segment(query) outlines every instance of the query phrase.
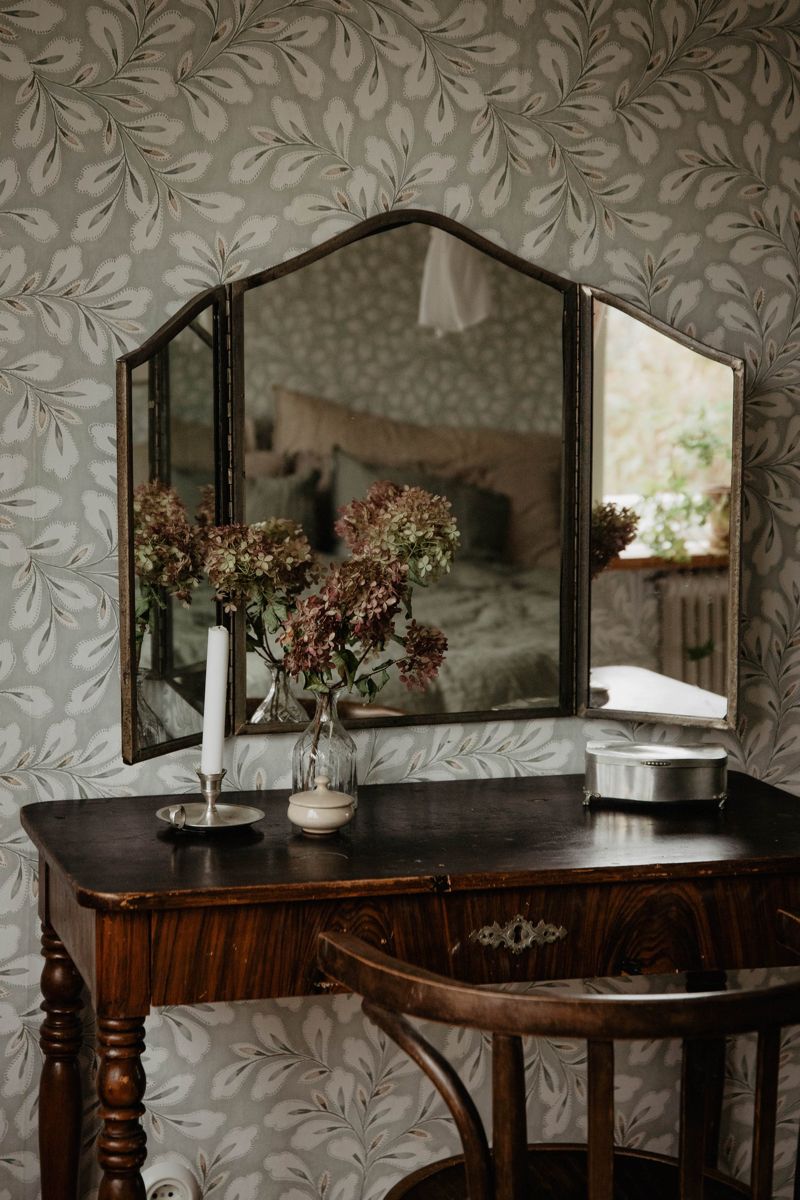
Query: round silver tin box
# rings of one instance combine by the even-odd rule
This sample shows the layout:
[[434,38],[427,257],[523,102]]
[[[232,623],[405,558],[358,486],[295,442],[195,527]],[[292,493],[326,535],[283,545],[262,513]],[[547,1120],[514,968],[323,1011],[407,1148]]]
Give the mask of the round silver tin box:
[[617,800],[629,802],[654,803],[715,802],[721,806],[727,798],[727,753],[722,746],[713,744],[689,746],[620,742],[588,742],[586,749],[584,804],[588,805],[595,801]]

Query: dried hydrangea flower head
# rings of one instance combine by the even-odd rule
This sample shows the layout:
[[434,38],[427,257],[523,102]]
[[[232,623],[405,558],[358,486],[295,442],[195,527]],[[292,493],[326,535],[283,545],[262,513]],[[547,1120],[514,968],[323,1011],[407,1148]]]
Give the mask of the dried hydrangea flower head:
[[639,524],[639,515],[633,510],[627,507],[621,507],[612,502],[597,502],[593,507],[591,517],[590,574],[592,580],[633,541]]
[[133,494],[134,568],[148,603],[162,603],[160,590],[188,605],[202,575],[202,555],[196,528],[190,524],[185,506],[174,488],[158,481],[137,485]]
[[355,558],[368,558],[385,562],[399,561],[407,564],[411,583],[429,583],[449,570],[459,538],[456,522],[452,515],[450,502],[419,487],[402,486],[386,481],[373,483],[363,500],[354,500],[342,509],[335,528]]
[[[354,673],[348,679],[348,670],[377,651],[383,650],[394,634],[396,619],[407,602],[408,572],[405,563],[386,563],[351,559],[330,565],[318,594],[302,599],[285,623],[280,639],[285,654],[284,663],[291,676],[302,676],[319,684],[324,675],[340,669],[339,682],[353,685],[356,681]],[[352,653],[357,646],[359,654]]]
[[285,600],[297,595],[314,581],[316,569],[313,554],[301,527],[291,520],[273,519],[255,524],[233,524],[209,528],[206,538],[205,566],[210,581],[227,611],[234,611],[241,606],[279,598]]
[[351,559],[339,564],[333,564],[326,577],[322,593],[328,609],[338,618],[339,622],[348,624],[352,631],[352,636],[365,648],[383,648],[393,631],[395,620],[405,602],[408,585],[408,569],[405,563],[397,561],[384,562],[365,559]]
[[444,658],[447,642],[441,631],[419,625],[412,617],[412,592],[415,585],[427,585],[450,568],[459,537],[449,501],[419,488],[384,481],[373,484],[363,500],[355,500],[342,509],[335,529],[350,551],[351,559],[330,565],[317,594],[302,599],[284,622],[280,637],[286,670],[314,692],[354,691],[369,702],[389,679],[389,668],[397,666],[402,683],[409,688],[423,688],[434,678]]
[[185,507],[175,489],[159,481],[152,481],[136,486],[133,493],[133,560],[137,583],[134,626],[137,670],[145,636],[149,628],[154,609],[166,607],[165,597],[172,596],[185,606],[190,605],[192,593],[202,578],[202,548],[197,528],[190,524]]
[[435,628],[422,626],[412,619],[407,628],[403,640],[405,654],[397,662],[401,680],[409,690],[424,690],[428,683],[435,679],[443,662],[447,648],[447,639],[441,631]]
[[310,545],[301,527],[290,519],[274,519],[250,525],[236,524],[209,527],[205,532],[205,568],[217,597],[229,612],[244,608],[247,622],[247,647],[273,666],[280,665],[280,657],[270,639],[279,631],[301,595],[317,578],[318,570]]
[[341,644],[341,627],[336,615],[328,609],[322,595],[315,594],[300,599],[287,617],[278,639],[284,651],[283,663],[289,675],[295,678],[303,677],[308,686],[314,679],[323,680],[335,670],[334,656]]

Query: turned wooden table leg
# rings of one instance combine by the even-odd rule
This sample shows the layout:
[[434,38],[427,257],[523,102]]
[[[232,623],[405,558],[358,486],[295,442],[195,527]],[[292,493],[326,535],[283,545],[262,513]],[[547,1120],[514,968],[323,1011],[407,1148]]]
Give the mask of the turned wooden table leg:
[[81,1134],[82,1106],[80,1071],[78,1057],[82,1042],[81,997],[83,982],[63,944],[51,926],[44,923],[42,934],[42,952],[44,956],[41,984],[45,1016],[40,1029],[40,1044],[44,1056],[39,1095],[39,1135],[42,1200],[76,1200]]
[[128,1018],[97,1018],[99,1064],[98,1077],[98,1093],[103,1126],[98,1142],[98,1159],[103,1173],[99,1191],[99,1200],[145,1200],[145,1192],[140,1171],[146,1156],[146,1136],[140,1122],[144,1107],[142,1103],[146,1080],[140,1057],[145,1047],[143,1017]]

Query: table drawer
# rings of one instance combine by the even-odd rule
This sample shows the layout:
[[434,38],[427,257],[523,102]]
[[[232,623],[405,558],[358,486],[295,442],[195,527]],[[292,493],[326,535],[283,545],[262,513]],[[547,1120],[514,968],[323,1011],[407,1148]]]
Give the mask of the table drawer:
[[347,931],[405,960],[441,972],[448,972],[447,946],[441,897],[432,894],[417,895],[170,910],[153,914],[151,930],[151,973],[154,1005],[194,1003],[302,995],[332,990],[316,966],[317,934],[323,930]]
[[800,883],[781,878],[728,876],[709,879],[498,890],[452,894],[445,898],[451,973],[479,983],[600,976],[624,973],[668,973],[672,971],[748,967],[793,960],[778,942],[777,909],[800,901]]

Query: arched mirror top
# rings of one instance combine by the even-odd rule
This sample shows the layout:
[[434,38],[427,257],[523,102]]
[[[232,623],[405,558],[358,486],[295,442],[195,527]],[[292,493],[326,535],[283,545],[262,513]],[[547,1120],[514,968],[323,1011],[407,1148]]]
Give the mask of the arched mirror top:
[[423,226],[439,229],[468,244],[495,261],[531,277],[564,293],[578,287],[577,282],[556,274],[516,254],[489,236],[480,233],[455,219],[433,211],[417,209],[396,209],[364,219],[332,237],[298,254],[291,254],[279,263],[231,282],[233,291],[246,290],[260,286],[284,275],[294,273],[342,249],[381,233],[411,225]]

